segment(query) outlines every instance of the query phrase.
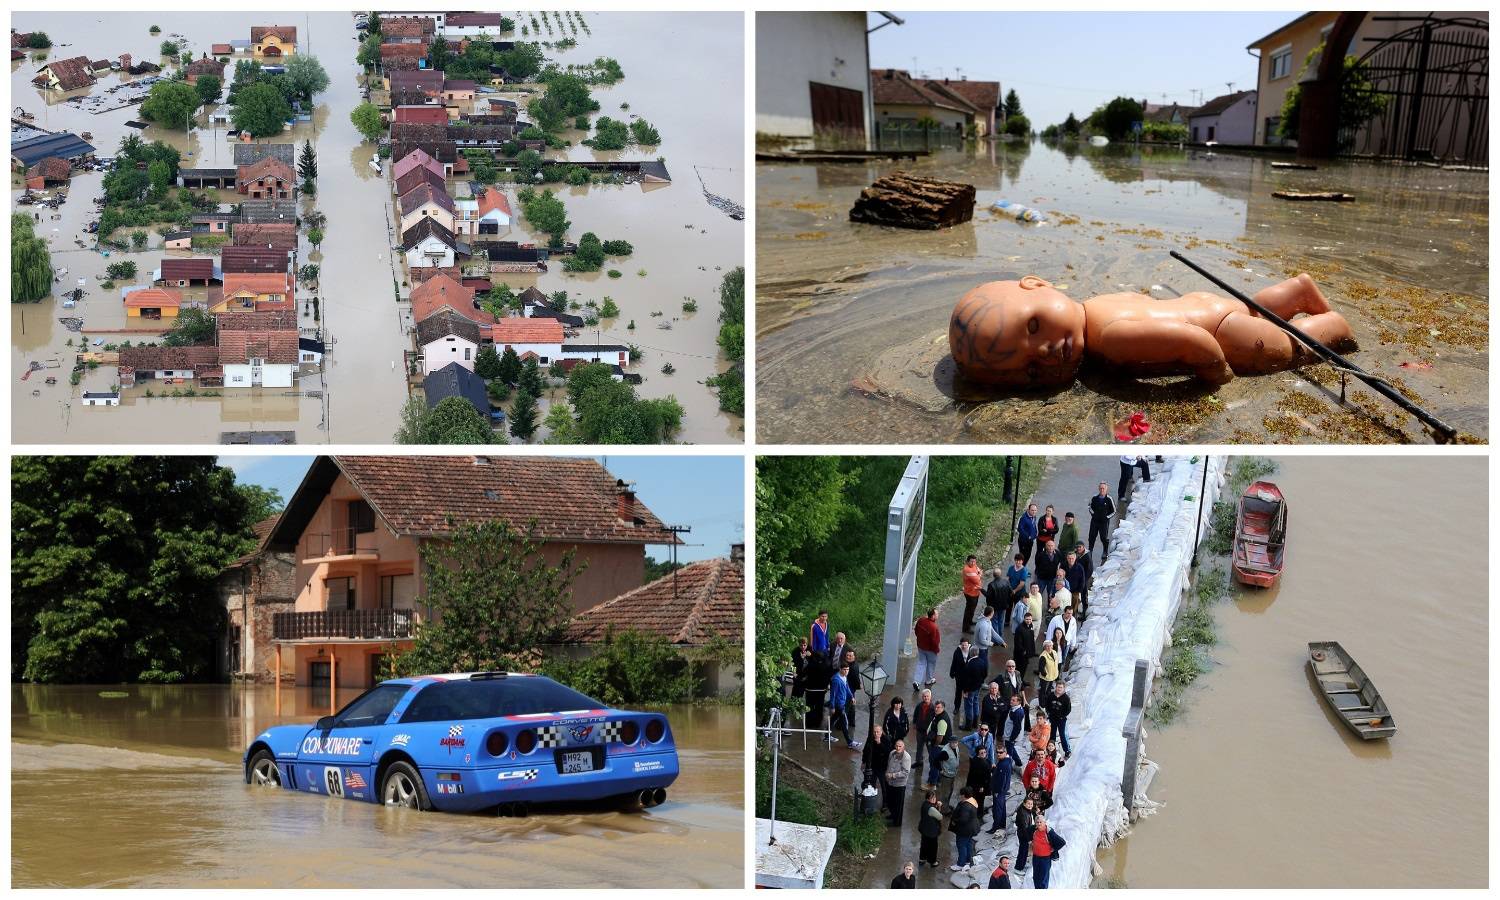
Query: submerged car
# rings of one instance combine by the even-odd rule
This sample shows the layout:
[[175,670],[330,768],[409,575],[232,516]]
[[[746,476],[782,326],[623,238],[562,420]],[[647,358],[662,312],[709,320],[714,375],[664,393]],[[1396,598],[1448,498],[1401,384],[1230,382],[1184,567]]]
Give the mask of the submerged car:
[[477,672],[393,679],[381,683],[317,724],[275,726],[259,734],[243,754],[246,783],[369,802],[454,812],[493,809],[505,814],[524,813],[530,803],[609,800],[645,807],[660,805],[678,774],[678,760],[669,722],[663,714],[612,709],[547,677],[521,673]]

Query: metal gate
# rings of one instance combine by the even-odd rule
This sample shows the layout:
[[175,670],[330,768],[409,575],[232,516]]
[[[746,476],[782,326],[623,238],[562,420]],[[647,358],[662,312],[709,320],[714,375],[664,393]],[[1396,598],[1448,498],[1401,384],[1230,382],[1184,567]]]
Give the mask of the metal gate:
[[1359,58],[1370,83],[1369,92],[1387,97],[1385,110],[1359,128],[1342,128],[1338,146],[1355,155],[1488,166],[1488,21],[1468,17],[1444,19],[1377,15],[1370,20],[1417,23],[1387,38],[1366,38],[1377,43]]

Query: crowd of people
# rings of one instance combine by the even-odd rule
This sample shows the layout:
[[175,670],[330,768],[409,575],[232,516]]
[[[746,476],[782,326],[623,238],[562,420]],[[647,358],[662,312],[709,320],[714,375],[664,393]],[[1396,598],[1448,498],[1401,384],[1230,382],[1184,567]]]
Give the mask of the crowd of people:
[[[831,632],[827,611],[820,611],[799,643],[787,681],[788,691],[807,701],[807,728],[822,729],[826,710],[831,734],[860,755],[865,788],[881,792],[883,813],[891,827],[914,827],[920,837],[918,861],[906,862],[891,888],[915,888],[917,867],[939,868],[939,843],[945,831],[954,835],[953,872],[968,868],[975,860],[975,840],[982,830],[1005,840],[1013,830],[1018,844],[1014,859],[1002,853],[988,879],[989,888],[1009,888],[1011,873],[1030,873],[1034,887],[1047,888],[1051,867],[1067,843],[1046,821],[1060,771],[1072,754],[1066,726],[1073,709],[1065,673],[1077,646],[1079,625],[1087,616],[1096,545],[1101,563],[1108,556],[1110,527],[1117,510],[1107,482],[1088,501],[1089,524],[1086,541],[1073,511],[1058,517],[1054,506],[1029,505],[1016,528],[1016,549],[1008,566],[995,565],[986,576],[976,556],[969,555],[961,573],[963,611],[946,672],[955,684],[952,699],[933,695],[945,642],[935,609],[928,609],[913,625],[916,652],[911,701],[896,695],[866,728],[867,741],[856,740],[860,658],[841,632]],[[1121,494],[1136,471],[1151,479],[1145,457],[1121,457]]]

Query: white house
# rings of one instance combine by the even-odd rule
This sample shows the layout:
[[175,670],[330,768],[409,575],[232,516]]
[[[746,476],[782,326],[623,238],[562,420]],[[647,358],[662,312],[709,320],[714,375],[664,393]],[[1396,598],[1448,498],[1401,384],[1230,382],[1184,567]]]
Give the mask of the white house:
[[498,188],[489,187],[473,198],[453,200],[456,211],[456,231],[467,236],[498,235],[508,230],[512,224],[513,214],[506,194]]
[[437,29],[444,38],[451,40],[459,38],[486,35],[497,39],[501,33],[502,17],[501,13],[483,12],[449,12],[445,15],[437,14]]
[[868,140],[871,133],[872,109],[867,31],[903,22],[889,13],[856,11],[789,12],[757,12],[756,17],[756,132],[787,137],[812,137],[816,134],[840,134],[853,144]]
[[424,217],[404,232],[402,245],[408,268],[423,267],[450,267],[454,265],[456,241],[453,233],[432,217]]
[[573,360],[580,362],[595,362],[623,368],[629,364],[629,348],[624,345],[592,344],[571,344],[563,344],[560,350],[560,359]]
[[1215,98],[1188,113],[1189,140],[1194,143],[1212,142],[1234,145],[1251,145],[1254,140],[1256,125],[1257,91],[1250,90],[1224,95]]
[[480,341],[480,329],[478,324],[445,307],[417,324],[417,345],[422,352],[424,377],[454,362],[472,372]]
[[296,379],[299,363],[298,336],[296,314],[290,310],[264,310],[220,314],[216,318],[217,340],[225,387],[242,389],[256,387],[279,388],[291,387]]
[[110,392],[84,392],[82,396],[84,406],[116,406],[120,405],[120,394],[115,391]]
[[295,363],[274,362],[264,358],[252,358],[245,363],[240,364],[228,363],[224,365],[224,387],[229,388],[249,388],[253,387],[284,388],[293,386],[297,367]]

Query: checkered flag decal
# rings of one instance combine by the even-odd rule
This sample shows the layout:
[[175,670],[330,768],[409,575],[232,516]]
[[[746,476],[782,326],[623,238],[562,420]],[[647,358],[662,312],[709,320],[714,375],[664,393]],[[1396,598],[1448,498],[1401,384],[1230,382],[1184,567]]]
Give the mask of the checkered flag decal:
[[463,725],[451,725],[448,731],[448,736],[451,738],[461,737],[463,733]]
[[619,742],[623,739],[621,734],[624,723],[617,721],[610,721],[601,726],[599,734],[600,740],[605,743]]
[[565,733],[562,726],[542,726],[537,729],[537,746],[544,749],[565,746]]
[[498,778],[501,781],[516,780],[528,781],[537,779],[539,773],[539,769],[529,769],[525,770],[516,770],[499,773]]

